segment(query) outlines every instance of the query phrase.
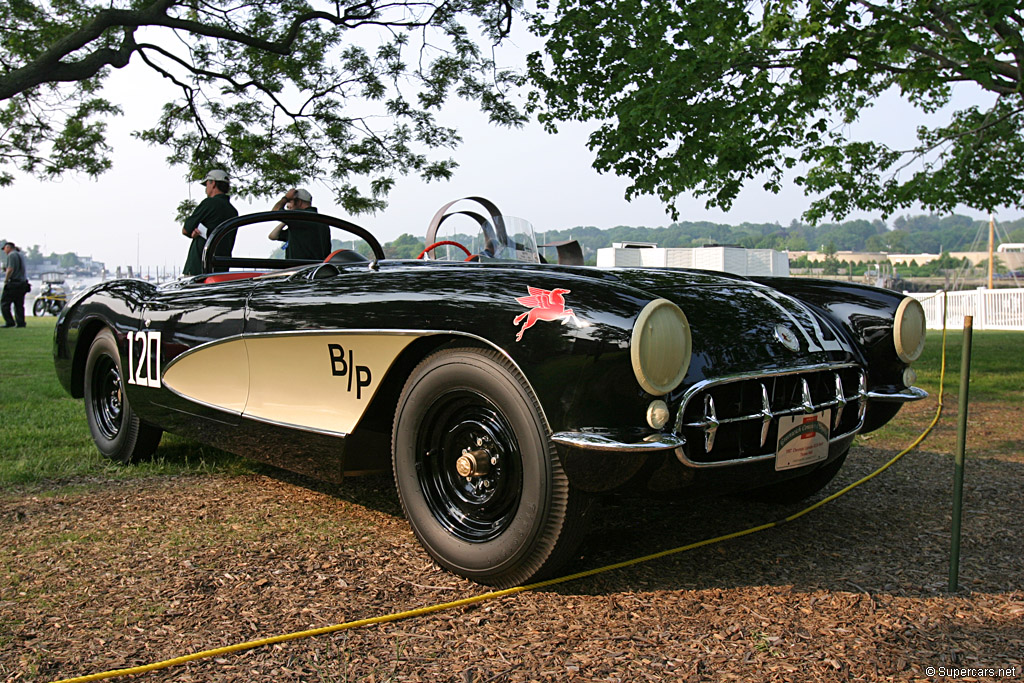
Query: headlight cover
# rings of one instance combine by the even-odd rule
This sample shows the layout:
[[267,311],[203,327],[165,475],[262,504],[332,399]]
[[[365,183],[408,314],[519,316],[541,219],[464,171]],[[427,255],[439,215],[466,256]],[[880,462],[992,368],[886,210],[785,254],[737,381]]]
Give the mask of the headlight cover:
[[902,300],[898,307],[895,315],[893,332],[895,349],[898,356],[903,362],[910,363],[918,359],[923,351],[925,341],[926,323],[926,317],[922,304],[911,296]]
[[638,382],[647,393],[657,396],[668,394],[683,381],[691,360],[692,342],[689,324],[684,313],[676,304],[664,299],[657,299],[647,304],[641,312],[633,328],[630,346],[630,352],[633,369]]

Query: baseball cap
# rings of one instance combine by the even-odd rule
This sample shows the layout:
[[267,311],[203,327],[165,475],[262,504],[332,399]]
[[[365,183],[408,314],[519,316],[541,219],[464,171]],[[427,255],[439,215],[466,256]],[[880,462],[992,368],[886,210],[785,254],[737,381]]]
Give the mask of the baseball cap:
[[300,188],[295,190],[294,198],[306,202],[312,202],[312,197],[310,192],[305,189]]
[[226,171],[218,169],[208,171],[207,176],[200,181],[200,184],[204,184],[209,180],[226,182],[229,181],[229,177]]

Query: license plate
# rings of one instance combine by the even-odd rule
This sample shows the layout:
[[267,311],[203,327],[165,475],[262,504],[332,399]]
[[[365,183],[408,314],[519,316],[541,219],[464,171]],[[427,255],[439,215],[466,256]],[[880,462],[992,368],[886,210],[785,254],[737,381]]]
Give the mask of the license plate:
[[831,420],[831,410],[826,410],[819,413],[779,417],[778,439],[776,453],[775,470],[779,471],[791,469],[823,461],[827,458],[829,449],[829,436]]

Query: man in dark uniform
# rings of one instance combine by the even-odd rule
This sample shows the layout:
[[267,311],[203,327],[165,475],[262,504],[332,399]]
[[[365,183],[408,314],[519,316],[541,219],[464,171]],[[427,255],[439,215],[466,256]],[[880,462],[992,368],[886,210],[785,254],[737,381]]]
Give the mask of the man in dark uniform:
[[[330,228],[325,224],[296,220],[289,220],[276,226],[269,235],[270,239],[285,242],[285,258],[324,260],[331,252]],[[290,189],[273,207],[274,212],[286,208],[295,211],[318,212],[311,204],[312,196],[306,189]]]
[[[208,235],[223,222],[238,215],[238,211],[231,205],[228,193],[230,189],[228,174],[222,170],[211,170],[201,182],[205,185],[206,198],[197,207],[185,222],[181,233],[192,240],[183,271],[184,276],[197,275],[203,272],[202,256]],[[216,256],[231,256],[236,234],[232,232],[219,243]],[[227,268],[214,268],[215,272],[224,272]]]
[[[13,242],[3,242],[2,250],[7,256],[6,261],[4,285],[0,304],[5,328],[17,327],[22,328],[26,326],[24,312],[24,299],[29,289],[23,257]],[[14,314],[12,318],[11,310],[12,306]]]

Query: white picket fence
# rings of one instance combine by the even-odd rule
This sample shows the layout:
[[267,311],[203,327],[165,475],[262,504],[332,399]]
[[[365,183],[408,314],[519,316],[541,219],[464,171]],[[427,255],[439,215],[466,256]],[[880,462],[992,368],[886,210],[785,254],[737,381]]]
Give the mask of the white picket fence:
[[[974,290],[951,292],[946,293],[946,323],[948,329],[962,329],[964,316],[973,316],[973,330],[1005,330],[1024,331],[1024,289],[993,289],[979,288]],[[939,291],[934,293],[906,293],[921,302],[925,311],[928,329],[942,329],[943,292]]]

